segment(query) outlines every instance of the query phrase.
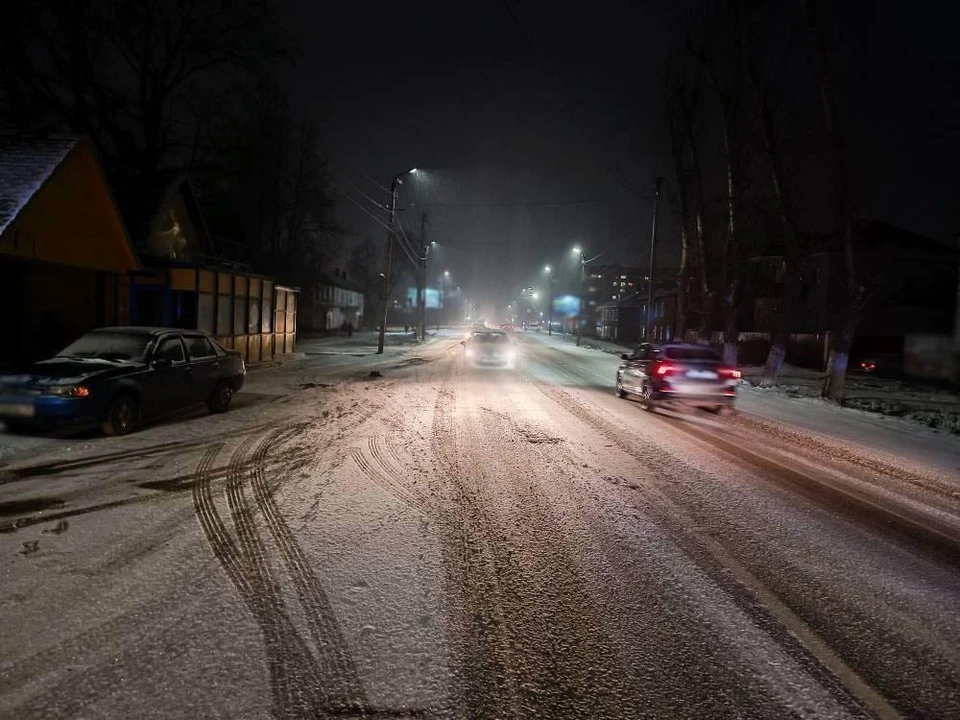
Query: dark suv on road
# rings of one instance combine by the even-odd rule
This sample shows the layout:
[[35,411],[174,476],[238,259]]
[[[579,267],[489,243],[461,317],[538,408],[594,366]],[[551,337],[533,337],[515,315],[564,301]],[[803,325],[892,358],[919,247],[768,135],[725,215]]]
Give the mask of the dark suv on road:
[[724,364],[721,355],[711,347],[699,345],[675,343],[662,345],[642,344],[631,354],[623,354],[616,378],[616,395],[622,399],[632,394],[640,397],[646,409],[651,411],[660,405],[681,405],[705,407],[718,412],[732,409],[736,398],[736,388],[741,376],[740,371]]
[[53,357],[34,364],[25,373],[0,376],[0,419],[11,429],[65,425],[100,425],[108,435],[128,434],[143,420],[168,414],[195,404],[205,403],[211,412],[222,412],[228,409],[233,394],[243,386],[246,369],[240,353],[222,347],[204,332],[166,328],[115,327],[98,329],[84,335]]

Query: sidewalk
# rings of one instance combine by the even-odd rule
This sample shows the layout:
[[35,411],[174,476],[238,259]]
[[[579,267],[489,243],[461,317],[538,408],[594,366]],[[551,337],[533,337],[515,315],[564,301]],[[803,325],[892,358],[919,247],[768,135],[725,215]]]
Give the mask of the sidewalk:
[[[882,416],[901,417],[937,429],[960,435],[960,396],[948,390],[927,385],[917,380],[885,378],[857,372],[849,372],[846,381],[846,397],[843,410],[864,411]],[[781,395],[790,398],[803,398],[818,399],[823,377],[823,372],[784,364],[778,386],[771,388],[758,388],[763,372],[763,366],[744,366],[740,368],[745,382],[752,386],[758,393]]]
[[[305,334],[298,337],[297,347],[299,352],[303,353],[307,356],[321,354],[354,354],[367,355],[365,351],[371,348],[375,351],[378,346],[379,336],[378,331],[355,331],[352,336],[348,336],[337,334],[312,336]],[[384,345],[393,347],[400,346],[415,346],[420,344],[412,331],[406,332],[399,330],[388,330],[384,337]],[[427,344],[437,335],[436,331],[428,331],[426,340]]]
[[[838,411],[863,411],[881,416],[906,419],[941,431],[960,435],[960,396],[945,389],[930,386],[916,380],[885,378],[857,372],[849,372],[847,376],[845,405],[841,408],[833,405]],[[790,398],[803,398],[818,399],[823,376],[821,371],[784,364],[779,383],[775,388],[758,388],[764,366],[740,366],[744,381],[759,393]],[[592,338],[583,338],[581,347],[616,355],[631,351],[633,346]],[[554,332],[552,337],[569,344],[575,344],[576,336]]]
[[[606,353],[615,355],[619,357],[621,354],[628,353],[635,349],[637,343],[622,343],[589,337],[582,337],[581,344],[582,348],[598,350]],[[549,337],[557,339],[560,341],[576,345],[576,336],[572,334],[553,332]],[[540,331],[541,335],[548,336],[547,332]]]

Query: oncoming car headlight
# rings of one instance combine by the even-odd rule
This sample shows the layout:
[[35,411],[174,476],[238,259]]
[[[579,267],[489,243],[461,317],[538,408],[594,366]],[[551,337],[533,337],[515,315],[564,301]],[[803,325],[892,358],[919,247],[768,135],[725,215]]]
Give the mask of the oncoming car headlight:
[[91,394],[89,387],[82,385],[76,385],[74,386],[52,386],[45,389],[41,394],[67,398],[86,398]]

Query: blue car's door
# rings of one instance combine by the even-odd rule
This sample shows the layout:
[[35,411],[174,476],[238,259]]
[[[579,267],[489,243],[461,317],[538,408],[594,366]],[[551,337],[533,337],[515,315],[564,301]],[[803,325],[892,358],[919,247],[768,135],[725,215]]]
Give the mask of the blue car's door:
[[189,403],[202,403],[208,401],[213,395],[216,385],[225,373],[221,368],[220,359],[212,345],[204,335],[185,333],[183,337],[187,348],[189,365],[187,378],[189,398]]
[[154,417],[174,411],[188,404],[188,385],[186,375],[188,368],[186,352],[180,334],[170,334],[160,338],[152,355],[149,369],[143,374],[141,398],[142,415],[146,417]]

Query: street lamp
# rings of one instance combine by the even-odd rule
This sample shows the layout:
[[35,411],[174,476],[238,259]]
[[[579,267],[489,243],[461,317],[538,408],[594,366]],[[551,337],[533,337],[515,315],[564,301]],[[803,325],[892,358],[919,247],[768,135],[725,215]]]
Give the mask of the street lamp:
[[378,347],[377,354],[382,354],[384,350],[384,344],[389,305],[390,280],[392,265],[393,231],[393,227],[396,217],[396,209],[398,189],[401,184],[404,175],[417,172],[417,168],[412,168],[393,177],[390,186],[390,204],[388,218],[386,265],[384,275],[384,294],[382,305],[381,321],[378,338]]
[[576,343],[579,347],[582,343],[582,324],[584,315],[589,316],[589,313],[584,312],[585,308],[584,287],[584,281],[586,274],[586,265],[598,259],[603,254],[602,252],[589,259],[584,254],[579,246],[574,246],[571,251],[578,257],[580,264],[580,287],[579,291],[580,297],[580,312],[577,318],[577,336]]

